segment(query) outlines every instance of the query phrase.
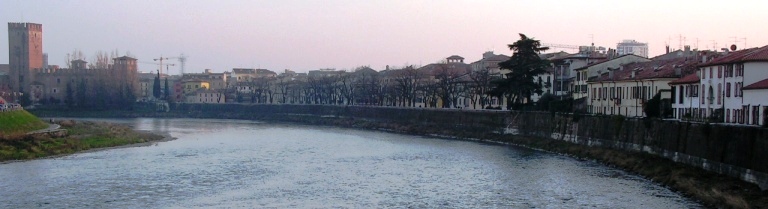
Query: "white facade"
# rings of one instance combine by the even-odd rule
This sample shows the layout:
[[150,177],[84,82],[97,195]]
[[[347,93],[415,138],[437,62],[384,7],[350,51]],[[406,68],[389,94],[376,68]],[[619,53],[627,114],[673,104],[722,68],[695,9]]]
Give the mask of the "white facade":
[[553,94],[556,96],[563,96],[571,94],[577,90],[574,82],[577,75],[576,69],[605,60],[607,58],[603,56],[597,56],[594,54],[574,54],[564,57],[554,57],[550,60],[553,65]]
[[532,102],[536,102],[540,99],[543,94],[550,93],[548,94],[553,94],[554,87],[553,80],[554,82],[554,77],[552,73],[548,72],[543,74],[535,76],[534,77],[534,82],[539,82],[539,80],[541,81],[542,91],[542,95],[540,95],[534,93],[531,97]]
[[578,99],[583,98],[588,96],[588,90],[587,81],[590,77],[594,77],[612,70],[618,69],[621,65],[630,63],[639,62],[643,62],[650,61],[649,59],[635,55],[625,55],[627,56],[622,56],[609,60],[586,66],[581,68],[575,69],[576,74],[576,78],[574,82],[574,90],[572,95],[574,99]]
[[588,84],[589,90],[589,99],[587,99],[587,111],[594,114],[615,115],[621,115],[629,117],[645,117],[643,106],[646,102],[658,93],[662,93],[662,98],[667,98],[671,97],[670,87],[669,83],[676,78],[652,78],[648,79],[628,80],[592,82]]
[[674,84],[670,86],[673,86],[672,90],[675,91],[673,100],[672,98],[673,117],[680,120],[701,120],[702,115],[699,109],[700,105],[699,89],[700,87],[698,79],[698,75],[694,74],[696,82]]
[[617,44],[617,49],[616,51],[619,55],[632,54],[647,58],[648,56],[648,44],[635,41],[636,40],[623,40],[623,41]]
[[740,51],[735,51],[715,59],[710,62],[699,67],[696,74],[701,79],[697,82],[675,84],[677,96],[673,106],[675,113],[675,118],[703,121],[710,121],[722,123],[749,125],[763,125],[768,104],[768,91],[763,88],[758,88],[743,90],[744,87],[760,82],[764,82],[768,77],[768,46]]
[[745,119],[744,124],[765,126],[768,122],[768,89],[751,89],[749,90],[744,90],[744,105],[750,108],[749,112],[745,115]]
[[209,103],[222,104],[226,102],[226,95],[222,93],[213,91],[197,91],[191,96],[187,96],[187,102],[192,103]]

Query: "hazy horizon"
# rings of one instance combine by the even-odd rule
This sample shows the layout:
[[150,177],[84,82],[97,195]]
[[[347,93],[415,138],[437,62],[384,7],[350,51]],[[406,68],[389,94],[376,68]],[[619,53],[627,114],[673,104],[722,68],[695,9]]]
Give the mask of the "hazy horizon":
[[[714,1],[564,1],[388,1],[237,1],[233,0],[217,1],[101,1],[93,0],[73,1],[11,0],[0,2],[0,19],[4,22],[29,22],[43,24],[43,51],[49,54],[49,64],[65,66],[66,54],[76,49],[83,51],[90,62],[97,50],[130,52],[141,62],[152,62],[152,58],[177,56],[182,53],[188,56],[186,71],[200,73],[206,68],[218,72],[229,71],[233,68],[265,68],[279,73],[286,69],[302,72],[323,68],[350,69],[365,65],[381,71],[385,66],[422,65],[436,62],[452,55],[461,55],[468,64],[479,59],[484,51],[493,51],[498,54],[511,54],[506,45],[519,39],[518,32],[546,43],[574,45],[588,45],[594,40],[595,45],[613,48],[623,39],[632,39],[649,44],[649,57],[663,54],[667,42],[673,50],[685,45],[701,49],[717,49],[736,44],[739,49],[768,45],[767,28],[754,24],[768,17],[760,8],[768,8],[768,2],[739,1],[727,4]],[[8,64],[7,26],[0,43],[0,64]],[[146,72],[156,69],[156,65],[141,63],[138,70]],[[170,60],[178,65],[171,68],[171,74],[179,74],[178,61]],[[554,48],[551,52],[566,50]]]

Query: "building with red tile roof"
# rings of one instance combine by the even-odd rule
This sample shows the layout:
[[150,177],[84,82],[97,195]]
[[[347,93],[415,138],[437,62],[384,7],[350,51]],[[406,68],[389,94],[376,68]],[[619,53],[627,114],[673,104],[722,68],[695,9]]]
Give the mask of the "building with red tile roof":
[[698,66],[695,73],[677,80],[670,82],[676,95],[672,100],[673,114],[675,118],[683,120],[693,120],[746,125],[763,125],[768,117],[768,80],[768,45],[763,47],[753,48],[723,53],[713,58],[711,57]]
[[643,107],[648,100],[658,94],[662,97],[660,98],[670,100],[673,96],[669,83],[679,79],[684,75],[693,73],[700,61],[695,57],[686,56],[682,57],[667,59],[659,59],[642,62],[636,62],[624,64],[616,69],[607,69],[603,71],[599,71],[600,75],[592,77],[587,81],[589,98],[587,101],[587,111],[591,113],[615,115],[622,115],[630,117],[644,117]]

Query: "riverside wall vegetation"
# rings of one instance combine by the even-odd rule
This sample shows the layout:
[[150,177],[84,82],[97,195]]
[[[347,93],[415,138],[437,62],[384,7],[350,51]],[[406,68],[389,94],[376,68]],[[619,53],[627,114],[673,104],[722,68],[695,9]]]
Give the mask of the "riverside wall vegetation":
[[337,125],[398,131],[407,133],[452,136],[460,138],[493,138],[489,135],[509,135],[560,140],[583,145],[649,153],[683,163],[759,185],[762,190],[768,189],[768,128],[644,119],[630,119],[619,116],[600,116],[561,114],[546,112],[519,112],[482,110],[434,109],[359,106],[313,105],[249,105],[233,104],[217,105],[195,104],[180,104],[170,113],[199,118],[223,118],[294,122],[313,124]]

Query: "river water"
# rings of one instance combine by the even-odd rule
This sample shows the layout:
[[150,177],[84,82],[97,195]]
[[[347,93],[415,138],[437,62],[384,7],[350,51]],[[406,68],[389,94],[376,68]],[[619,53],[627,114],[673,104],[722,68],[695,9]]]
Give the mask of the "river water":
[[699,204],[668,189],[632,174],[596,163],[518,147],[466,141],[441,139],[362,130],[230,120],[172,119],[131,119],[110,121],[133,124],[137,129],[167,132],[178,139],[146,146],[114,149],[76,154],[57,158],[0,164],[0,208],[699,208]]

